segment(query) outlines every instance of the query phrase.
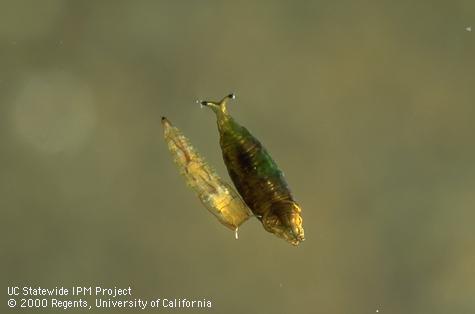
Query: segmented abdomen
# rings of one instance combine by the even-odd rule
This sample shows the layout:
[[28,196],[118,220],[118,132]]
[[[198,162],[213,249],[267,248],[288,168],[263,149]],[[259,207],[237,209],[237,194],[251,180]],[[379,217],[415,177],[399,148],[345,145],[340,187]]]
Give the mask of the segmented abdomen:
[[284,201],[293,201],[292,196],[282,172],[280,170],[269,154],[259,141],[245,128],[238,125],[233,121],[229,121],[229,125],[220,129],[221,133],[220,143],[222,148],[223,156],[231,178],[240,194],[256,216],[261,217],[270,210],[272,205]]

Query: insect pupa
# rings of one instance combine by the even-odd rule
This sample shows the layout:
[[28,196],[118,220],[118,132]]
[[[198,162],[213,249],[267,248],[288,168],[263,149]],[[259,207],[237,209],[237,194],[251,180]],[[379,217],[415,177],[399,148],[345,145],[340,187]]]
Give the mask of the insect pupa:
[[217,218],[219,222],[235,232],[235,236],[237,240],[238,227],[248,219],[252,214],[237,192],[233,188],[233,187],[220,178],[216,172],[211,168],[193,147],[190,142],[182,133],[179,129],[173,126],[167,118],[163,117],[161,121],[165,140],[172,155],[175,163],[183,176],[188,186],[192,188],[199,198],[202,204]]
[[302,224],[301,207],[295,202],[282,172],[264,147],[247,129],[236,122],[227,111],[226,104],[229,99],[233,99],[235,95],[229,94],[219,102],[207,101],[202,101],[201,105],[209,107],[216,115],[222,153],[228,172],[237,190],[245,202],[254,214],[261,222],[265,230],[282,238],[294,245],[298,245],[304,238],[304,230]]

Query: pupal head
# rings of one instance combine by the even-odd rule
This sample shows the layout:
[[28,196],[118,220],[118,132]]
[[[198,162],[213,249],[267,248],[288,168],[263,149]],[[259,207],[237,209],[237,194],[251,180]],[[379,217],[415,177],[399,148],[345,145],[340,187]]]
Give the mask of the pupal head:
[[228,100],[233,99],[235,99],[235,94],[231,93],[222,98],[222,100],[218,102],[214,101],[209,101],[205,100],[203,101],[199,100],[197,101],[201,106],[205,106],[211,108],[218,116],[221,115],[228,115],[226,105]]
[[279,237],[296,246],[301,242],[305,240],[303,225],[303,220],[300,214],[301,210],[298,204],[292,201],[282,202],[272,205],[270,210],[262,217],[262,223],[265,229]]

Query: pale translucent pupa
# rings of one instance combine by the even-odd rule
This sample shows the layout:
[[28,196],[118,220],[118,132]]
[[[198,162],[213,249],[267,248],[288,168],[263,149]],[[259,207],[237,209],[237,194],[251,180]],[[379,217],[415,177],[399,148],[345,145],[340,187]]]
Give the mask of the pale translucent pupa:
[[186,182],[195,192],[204,206],[224,225],[234,231],[237,239],[238,227],[248,219],[253,214],[232,186],[221,179],[218,175],[205,161],[193,147],[190,142],[182,133],[179,129],[173,126],[167,118],[162,117],[162,124],[165,140],[177,166],[182,174],[185,178]]

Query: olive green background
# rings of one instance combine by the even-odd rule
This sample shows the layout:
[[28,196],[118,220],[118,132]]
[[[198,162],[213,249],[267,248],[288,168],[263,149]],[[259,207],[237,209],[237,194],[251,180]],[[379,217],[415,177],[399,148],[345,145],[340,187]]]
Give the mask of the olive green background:
[[[134,298],[205,298],[213,301],[213,309],[178,309],[167,312],[262,313],[475,313],[475,84],[475,28],[474,1],[128,1],[57,1],[0,1],[0,223],[2,295],[1,312],[17,312],[7,308],[7,286],[132,286]],[[218,99],[234,90],[238,98],[228,106],[233,116],[262,141],[284,172],[303,213],[306,241],[296,248],[264,231],[255,218],[242,226],[239,241],[204,209],[177,172],[162,137],[160,119],[163,114],[179,127],[222,176],[228,178],[221,156],[213,113],[195,104],[196,99]]]

